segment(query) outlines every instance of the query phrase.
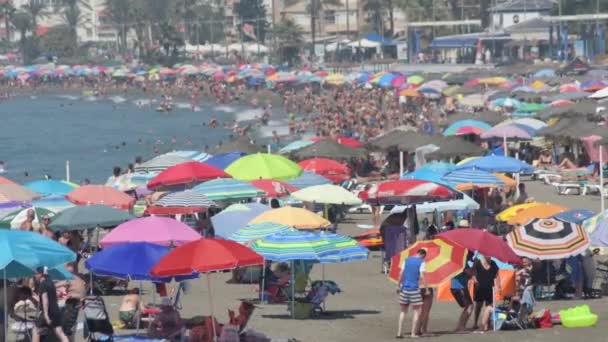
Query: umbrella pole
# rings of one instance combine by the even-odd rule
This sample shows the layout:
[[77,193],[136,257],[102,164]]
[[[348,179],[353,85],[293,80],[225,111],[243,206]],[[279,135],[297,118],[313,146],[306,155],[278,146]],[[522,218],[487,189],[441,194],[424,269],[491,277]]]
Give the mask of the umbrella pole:
[[261,303],[265,303],[265,284],[266,266],[266,261],[264,258],[263,262],[263,266],[262,277],[261,282],[262,280],[262,285],[260,291],[260,301]]
[[216,333],[217,335],[215,324],[213,304],[212,295],[212,291],[209,273],[206,273],[207,282],[208,290],[208,297],[210,308],[211,316],[211,320],[213,335],[213,341],[217,341],[217,338]]
[[291,262],[291,279],[292,283],[291,285],[292,299],[291,297],[292,305],[291,309],[292,315],[292,319],[295,319],[295,265],[293,259]]
[[599,167],[600,189],[600,200],[601,210],[602,214],[605,210],[604,185],[604,174],[603,161],[603,145],[599,145]]
[[[320,286],[324,286],[325,278],[325,266],[326,265],[322,264],[322,285]],[[326,298],[327,298],[326,296],[323,300],[322,305],[323,311],[325,311],[326,307]]]
[[4,341],[8,340],[8,310],[7,293],[8,289],[7,287],[6,270],[6,266],[3,270],[3,286],[4,286],[3,290],[4,310],[3,314],[4,316],[3,327],[2,327],[4,331]]
[[404,155],[403,151],[399,151],[399,164],[400,170],[399,177],[401,178],[404,172]]
[[503,136],[503,148],[504,156],[507,157],[508,157],[507,139],[506,134],[506,132]]
[[[139,333],[140,325],[140,316],[135,318],[137,319],[136,326],[136,335],[140,334]],[[139,282],[139,288],[142,289],[143,289],[143,284],[141,280]],[[140,293],[140,298],[141,296],[141,291]]]
[[66,174],[66,181],[69,182],[70,182],[70,161],[68,160],[67,159],[65,168]]
[[494,316],[492,322],[493,320],[493,331],[496,331],[496,312],[495,299],[495,295],[494,286],[492,289],[492,315]]

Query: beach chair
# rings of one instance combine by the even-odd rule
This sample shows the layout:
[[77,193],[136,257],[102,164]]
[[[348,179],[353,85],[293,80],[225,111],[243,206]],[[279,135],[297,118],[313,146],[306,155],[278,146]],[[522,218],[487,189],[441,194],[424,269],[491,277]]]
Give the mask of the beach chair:
[[103,298],[96,296],[91,296],[83,299],[83,309],[85,321],[85,328],[83,334],[86,341],[95,342],[109,342],[113,341],[114,330],[109,318]]
[[341,290],[335,282],[330,280],[323,281],[315,281],[311,283],[311,288],[306,298],[309,300],[312,306],[312,313],[315,314],[324,312],[323,304],[329,294],[334,295],[341,292]]
[[12,317],[14,321],[10,328],[14,335],[17,341],[30,340],[32,335],[32,331],[35,325],[35,321],[38,316],[38,310],[35,304],[31,300],[27,299],[28,300],[21,300],[16,303],[14,307],[14,311]]

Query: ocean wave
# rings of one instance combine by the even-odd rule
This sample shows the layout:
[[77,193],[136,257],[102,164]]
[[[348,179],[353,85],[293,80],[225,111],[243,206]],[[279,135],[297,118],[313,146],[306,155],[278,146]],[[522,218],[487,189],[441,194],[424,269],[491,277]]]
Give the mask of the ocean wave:
[[75,100],[79,99],[79,96],[71,95],[58,95],[59,98],[71,100]]
[[123,97],[119,96],[112,96],[108,98],[108,99],[114,103],[118,104],[119,103],[123,103],[127,101],[127,99]]
[[263,109],[246,109],[248,110],[244,110],[237,113],[235,118],[237,122],[246,121],[250,121],[255,120],[257,116],[258,118],[262,116],[264,112]]
[[236,112],[237,109],[234,107],[225,105],[221,105],[213,108],[215,110],[224,112],[228,113],[232,113]]

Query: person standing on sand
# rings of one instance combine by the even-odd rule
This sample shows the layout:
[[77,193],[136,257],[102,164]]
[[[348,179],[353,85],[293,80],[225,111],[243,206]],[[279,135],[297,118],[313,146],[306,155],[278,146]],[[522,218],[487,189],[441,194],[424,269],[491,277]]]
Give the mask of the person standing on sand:
[[419,319],[423,300],[419,284],[423,283],[423,288],[427,289],[428,285],[425,275],[425,265],[424,260],[427,252],[423,249],[418,249],[416,256],[408,257],[404,262],[402,268],[402,273],[400,282],[396,292],[399,294],[399,302],[401,310],[398,323],[398,330],[396,338],[400,339],[404,337],[402,329],[409,306],[411,305],[413,313],[411,332],[411,337],[419,337],[416,333],[419,328]]

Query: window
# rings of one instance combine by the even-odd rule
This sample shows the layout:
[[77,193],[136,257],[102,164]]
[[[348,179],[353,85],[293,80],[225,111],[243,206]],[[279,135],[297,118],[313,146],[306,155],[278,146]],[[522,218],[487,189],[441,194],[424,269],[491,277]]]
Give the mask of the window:
[[324,14],[325,23],[328,24],[335,24],[336,22],[336,15],[335,11],[325,11]]

